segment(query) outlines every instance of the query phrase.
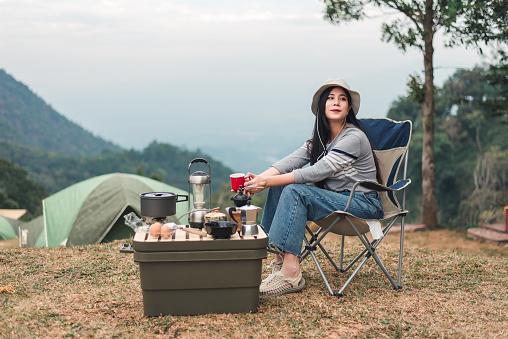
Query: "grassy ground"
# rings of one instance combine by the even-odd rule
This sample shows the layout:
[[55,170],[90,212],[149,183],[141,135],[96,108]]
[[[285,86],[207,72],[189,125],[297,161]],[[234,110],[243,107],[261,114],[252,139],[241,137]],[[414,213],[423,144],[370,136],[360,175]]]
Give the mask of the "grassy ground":
[[[306,260],[303,266],[307,287],[302,292],[278,297],[261,297],[259,311],[253,314],[213,314],[198,316],[144,317],[138,265],[133,262],[132,254],[121,254],[118,250],[120,242],[104,245],[41,249],[0,248],[0,287],[12,286],[13,290],[0,293],[0,337],[10,338],[87,337],[99,338],[116,337],[126,338],[209,337],[280,337],[284,338],[353,337],[392,338],[396,337],[455,338],[506,338],[508,334],[508,248],[467,239],[463,233],[451,231],[426,231],[406,233],[403,290],[392,291],[387,280],[372,262],[365,266],[340,299],[329,296],[311,260]],[[380,249],[380,256],[392,274],[396,271],[398,234],[390,234]],[[325,272],[332,276],[332,281],[337,287],[346,280],[345,274],[333,273],[330,265],[324,265]],[[332,241],[329,246],[334,254],[338,254],[338,245]],[[357,250],[361,248],[348,240],[347,249]],[[263,276],[269,272],[263,268]]]

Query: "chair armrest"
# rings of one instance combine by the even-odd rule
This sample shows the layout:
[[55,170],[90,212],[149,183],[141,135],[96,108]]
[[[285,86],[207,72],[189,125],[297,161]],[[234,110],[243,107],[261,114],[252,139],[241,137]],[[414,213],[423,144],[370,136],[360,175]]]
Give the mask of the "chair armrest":
[[385,186],[374,181],[366,180],[361,180],[356,182],[353,187],[346,206],[343,212],[347,212],[350,206],[353,197],[357,187],[361,186],[371,190],[379,192],[392,191],[398,191],[405,188],[411,183],[411,179],[404,179],[396,182],[390,186]]
[[402,179],[404,180],[400,180],[389,186],[385,186],[374,181],[366,180],[362,180],[357,182],[357,184],[361,186],[378,192],[391,191],[398,191],[405,188],[411,183],[411,179]]

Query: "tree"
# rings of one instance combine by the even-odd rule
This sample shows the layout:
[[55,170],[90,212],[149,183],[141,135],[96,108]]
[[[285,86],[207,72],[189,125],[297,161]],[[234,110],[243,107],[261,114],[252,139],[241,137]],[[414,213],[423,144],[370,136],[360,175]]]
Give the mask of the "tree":
[[[489,103],[489,98],[498,98],[498,86],[486,81],[491,69],[488,65],[481,67],[477,66],[469,70],[463,69],[458,70],[444,83],[442,88],[435,88],[435,135],[434,152],[436,167],[436,194],[438,221],[440,225],[451,227],[460,227],[472,225],[482,222],[492,222],[494,216],[501,217],[500,213],[508,200],[508,140],[506,136],[507,125],[502,122],[504,118],[496,113]],[[421,166],[421,158],[423,138],[423,128],[421,124],[414,124],[412,140],[409,151],[408,174],[412,181],[412,194],[407,196],[406,207],[412,212],[408,216],[408,222],[419,222],[418,215],[422,213]],[[414,119],[419,115],[419,108],[412,94],[393,101],[387,117],[395,120]],[[480,125],[474,124],[470,117],[479,111],[483,119]],[[477,145],[481,145],[481,153]]]
[[491,65],[485,78],[486,82],[495,89],[495,93],[491,97],[486,98],[485,103],[486,106],[492,109],[492,114],[501,117],[504,123],[508,125],[508,56],[502,55],[499,63]]
[[368,6],[395,12],[395,18],[390,22],[383,22],[382,27],[382,41],[393,42],[404,52],[409,48],[417,48],[423,55],[425,77],[423,84],[424,95],[420,104],[423,129],[422,170],[422,222],[430,227],[437,227],[436,186],[434,152],[434,113],[435,113],[433,64],[434,48],[434,38],[439,31],[448,39],[445,43],[445,48],[460,45],[475,47],[482,53],[481,45],[496,42],[503,44],[508,40],[508,4],[506,0],[420,0],[416,1],[394,0],[323,0],[326,6],[325,18],[334,24],[367,18],[367,12]]
[[0,209],[5,208],[9,209],[16,208],[27,209],[29,216],[35,216],[41,214],[41,201],[47,195],[42,185],[36,183],[30,180],[27,176],[27,171],[0,157]]

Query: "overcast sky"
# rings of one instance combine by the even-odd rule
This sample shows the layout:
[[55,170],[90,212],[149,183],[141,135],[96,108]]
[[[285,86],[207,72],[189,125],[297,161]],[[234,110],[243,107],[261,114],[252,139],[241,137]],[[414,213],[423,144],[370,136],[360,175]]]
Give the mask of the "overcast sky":
[[[219,0],[213,1],[141,0],[0,0],[0,67],[30,88],[61,114],[93,133],[126,148],[142,149],[154,140],[166,142],[193,150],[200,148],[238,171],[259,172],[277,158],[299,146],[310,136],[313,120],[310,110],[310,100],[316,89],[326,80],[333,77],[342,77],[362,95],[360,117],[384,117],[391,102],[405,93],[408,74],[422,72],[423,62],[419,52],[413,51],[403,54],[392,44],[381,42],[380,26],[385,17],[335,26],[323,20],[324,5],[316,0]],[[438,41],[435,45],[435,83],[439,85],[459,67],[469,68],[484,61],[474,50],[446,49]]]

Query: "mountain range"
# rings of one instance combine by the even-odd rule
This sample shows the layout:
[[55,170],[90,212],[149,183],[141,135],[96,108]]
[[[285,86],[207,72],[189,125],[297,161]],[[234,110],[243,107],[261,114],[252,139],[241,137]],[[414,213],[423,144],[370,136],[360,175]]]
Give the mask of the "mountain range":
[[[114,172],[133,173],[145,175],[183,189],[187,189],[188,165],[195,158],[205,158],[213,169],[212,190],[228,180],[232,170],[200,151],[187,151],[172,145],[154,142],[141,151],[127,150],[86,130],[56,111],[26,85],[18,81],[4,70],[0,68],[0,156],[27,171],[30,179],[44,186],[48,193],[53,193],[75,183],[94,176]],[[205,164],[198,163],[196,168],[207,171]]]
[[0,69],[0,140],[30,147],[43,149],[52,152],[69,155],[90,155],[97,154],[105,150],[116,152],[121,151],[121,147],[92,134],[57,112],[41,98],[33,92],[24,84],[16,80],[3,69]]

